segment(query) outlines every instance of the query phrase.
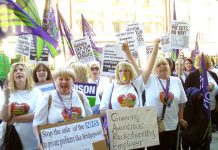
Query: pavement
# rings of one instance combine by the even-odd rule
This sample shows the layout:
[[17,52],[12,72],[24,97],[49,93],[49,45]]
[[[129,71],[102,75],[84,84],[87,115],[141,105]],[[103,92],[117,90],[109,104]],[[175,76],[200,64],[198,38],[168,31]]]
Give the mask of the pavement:
[[212,141],[210,146],[210,150],[218,150],[218,131],[217,131],[213,133],[212,134]]

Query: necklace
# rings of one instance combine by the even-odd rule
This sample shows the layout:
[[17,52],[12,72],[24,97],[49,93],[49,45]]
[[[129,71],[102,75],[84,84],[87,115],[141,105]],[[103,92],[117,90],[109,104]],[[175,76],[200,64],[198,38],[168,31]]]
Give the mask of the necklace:
[[70,94],[70,108],[69,109],[66,107],[60,94],[57,92],[57,94],[61,102],[64,107],[64,109],[67,113],[68,115],[68,119],[71,119],[72,117],[72,91]]

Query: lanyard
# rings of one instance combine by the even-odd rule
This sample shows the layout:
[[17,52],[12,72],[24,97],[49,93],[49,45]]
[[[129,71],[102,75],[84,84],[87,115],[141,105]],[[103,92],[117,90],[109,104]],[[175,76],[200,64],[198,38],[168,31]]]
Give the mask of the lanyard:
[[70,97],[71,102],[70,106],[71,105],[69,110],[67,107],[66,107],[60,94],[57,92],[57,94],[60,100],[68,114],[68,118],[71,119],[72,115],[72,91]]
[[168,97],[169,91],[170,81],[170,77],[168,77],[166,85],[166,89],[164,86],[162,82],[158,76],[158,79],[161,85],[163,90],[164,90],[166,97]]

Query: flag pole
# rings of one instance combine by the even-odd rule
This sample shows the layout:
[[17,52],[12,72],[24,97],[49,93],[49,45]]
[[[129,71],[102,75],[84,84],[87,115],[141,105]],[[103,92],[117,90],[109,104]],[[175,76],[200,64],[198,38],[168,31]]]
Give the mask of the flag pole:
[[70,7],[69,5],[70,13],[70,30],[72,33],[72,0],[70,0]]

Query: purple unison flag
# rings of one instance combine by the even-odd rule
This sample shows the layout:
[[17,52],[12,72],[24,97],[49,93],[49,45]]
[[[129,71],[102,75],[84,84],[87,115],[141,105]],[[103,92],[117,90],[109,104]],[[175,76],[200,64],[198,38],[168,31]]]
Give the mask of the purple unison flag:
[[90,26],[87,21],[84,17],[82,13],[81,15],[82,23],[83,36],[88,36],[88,37],[90,41],[92,46],[93,52],[95,56],[98,61],[102,60],[102,50],[96,46],[96,45],[92,37],[93,36],[95,36],[95,34],[91,27]]
[[198,32],[196,35],[195,47],[194,52],[194,60],[195,58],[199,53],[199,49],[198,40]]
[[204,100],[204,108],[207,115],[208,120],[210,120],[210,98],[208,90],[208,82],[207,71],[204,58],[204,54],[202,52],[201,58],[202,74],[201,72],[200,79],[200,85],[201,93],[203,94]]
[[52,45],[50,46],[54,48],[51,50],[50,51],[52,56],[54,57],[58,55],[59,54],[56,50],[55,48],[58,46],[56,41],[46,32],[27,14],[21,7],[11,0],[6,0],[8,1],[0,1],[0,39],[3,38],[5,38],[7,36],[13,36],[25,34],[30,34],[37,35],[43,39],[44,39],[47,44]]

